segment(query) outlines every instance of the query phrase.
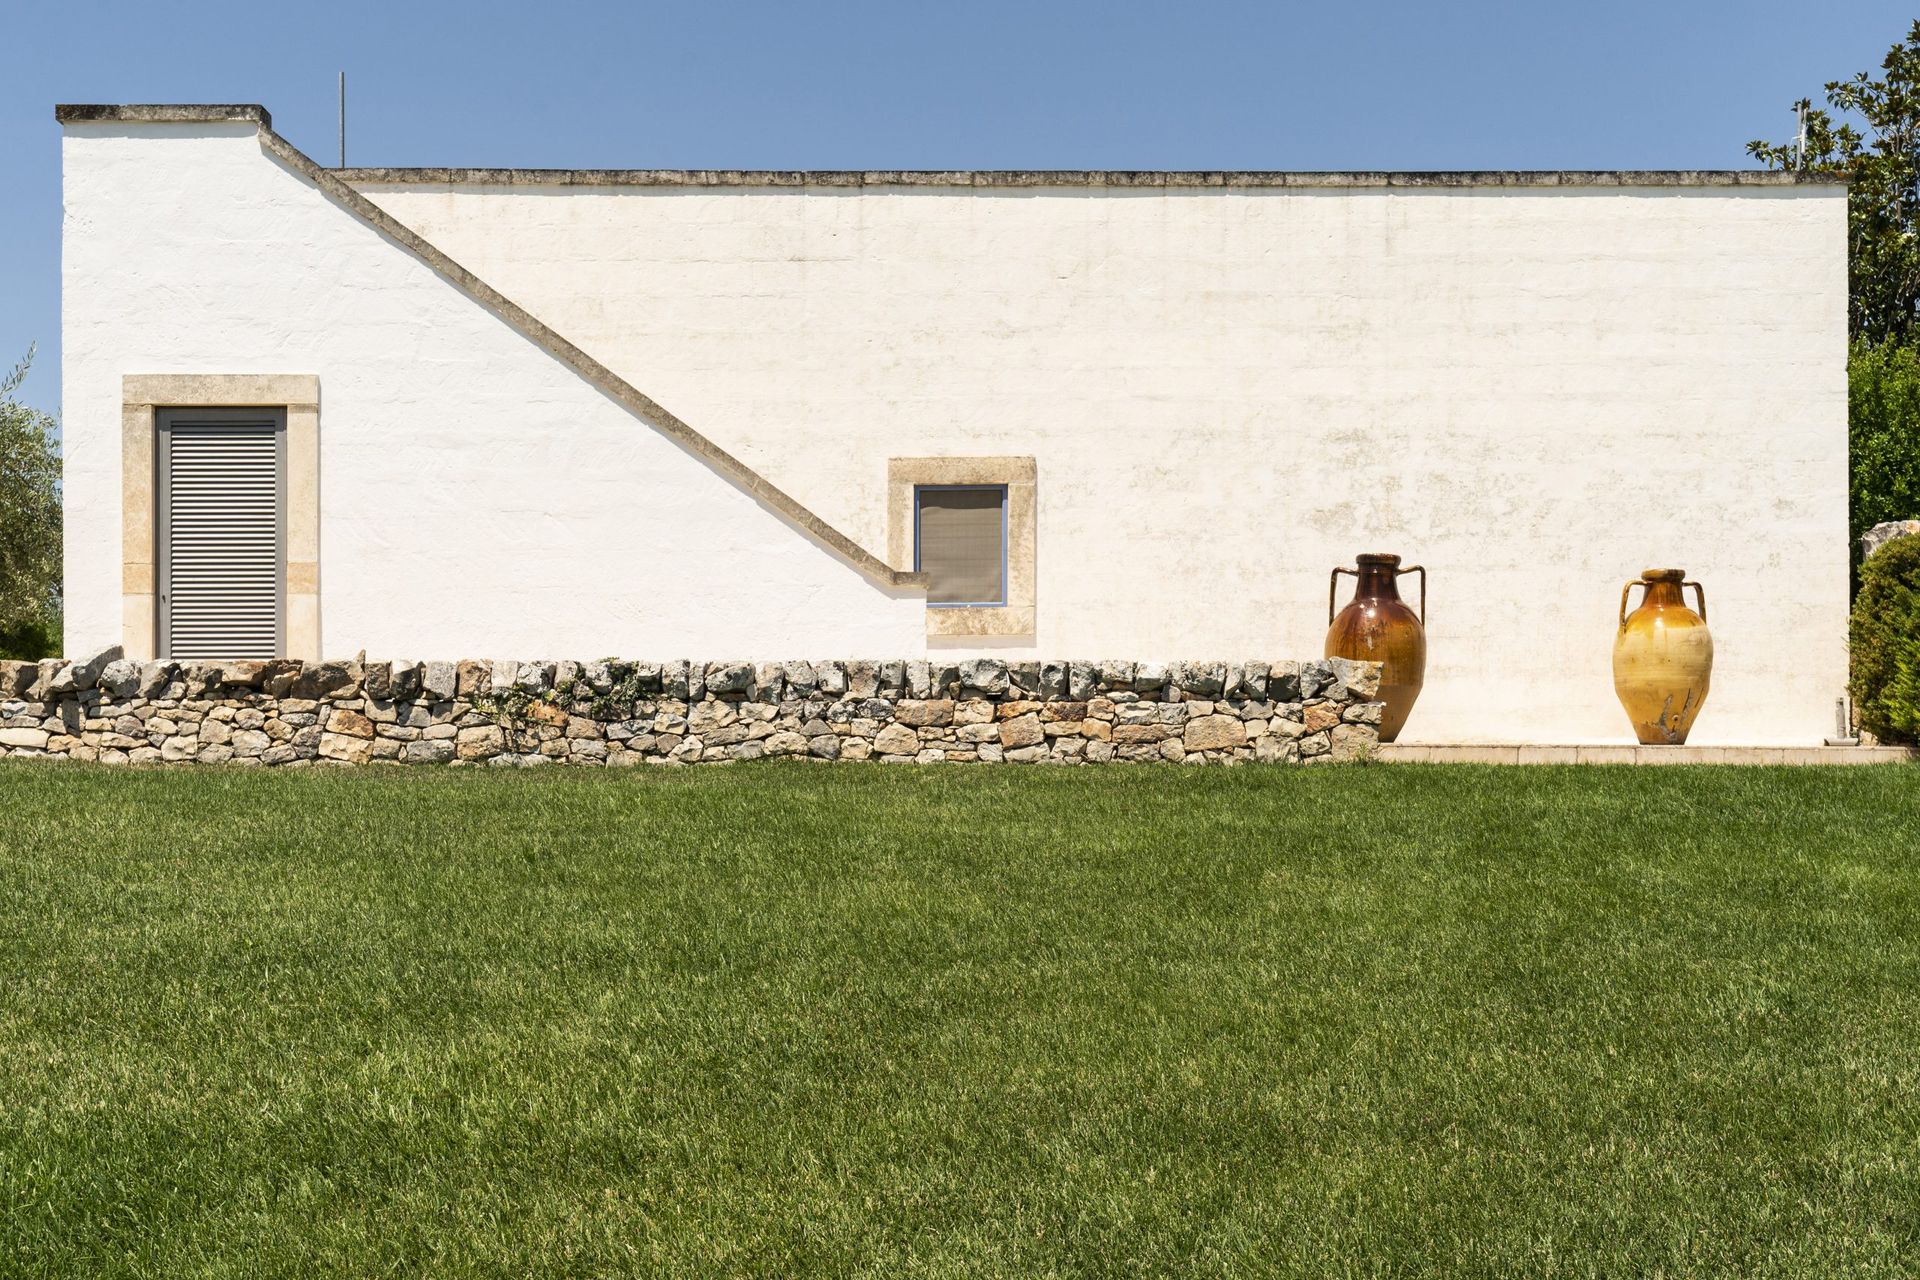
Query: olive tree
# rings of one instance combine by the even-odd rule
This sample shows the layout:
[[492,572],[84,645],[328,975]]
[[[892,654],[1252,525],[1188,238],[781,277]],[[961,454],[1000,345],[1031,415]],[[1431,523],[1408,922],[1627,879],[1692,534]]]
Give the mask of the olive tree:
[[0,381],[0,657],[41,657],[58,644],[58,619],[60,607],[61,513],[59,493],[60,463],[55,419],[18,401],[17,393],[32,360],[31,352]]
[[1851,336],[1874,345],[1907,340],[1920,306],[1920,21],[1914,22],[1905,39],[1891,46],[1877,76],[1864,72],[1825,84],[1825,108],[1803,99],[1793,105],[1797,114],[1804,113],[1804,137],[1780,144],[1760,139],[1747,143],[1748,153],[1771,168],[1846,174],[1849,178],[1849,325]]

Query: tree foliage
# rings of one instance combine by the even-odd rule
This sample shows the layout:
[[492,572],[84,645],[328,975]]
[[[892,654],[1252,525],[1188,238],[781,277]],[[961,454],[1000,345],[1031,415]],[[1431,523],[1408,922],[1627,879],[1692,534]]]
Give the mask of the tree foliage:
[[1850,533],[1856,547],[1861,534],[1878,523],[1920,517],[1920,352],[1911,346],[1854,342],[1849,360]]
[[0,381],[0,647],[23,656],[42,656],[27,650],[44,648],[57,639],[61,573],[61,511],[58,489],[60,466],[54,418],[20,403],[15,397],[32,359],[32,351]]
[[1914,326],[1920,298],[1920,240],[1915,223],[1920,214],[1920,21],[1915,22],[1904,40],[1894,45],[1883,60],[1878,79],[1865,72],[1825,85],[1825,109],[1803,99],[1794,108],[1806,110],[1806,145],[1752,140],[1747,151],[1770,168],[1842,173],[1849,175],[1850,334],[1874,344],[1905,340]]

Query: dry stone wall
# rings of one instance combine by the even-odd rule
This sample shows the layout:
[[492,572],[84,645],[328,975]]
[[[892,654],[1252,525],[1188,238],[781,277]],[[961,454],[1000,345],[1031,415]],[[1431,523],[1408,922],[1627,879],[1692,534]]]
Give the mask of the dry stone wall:
[[961,661],[626,662],[622,661],[244,662],[193,664],[127,661],[114,648],[80,661],[0,662],[0,757],[46,756],[119,764],[194,762],[286,767],[383,762],[492,766],[690,764],[773,757],[910,762],[1091,763],[1141,761],[1313,763],[1361,759],[1377,744],[1379,665],[1341,660],[1149,663]]

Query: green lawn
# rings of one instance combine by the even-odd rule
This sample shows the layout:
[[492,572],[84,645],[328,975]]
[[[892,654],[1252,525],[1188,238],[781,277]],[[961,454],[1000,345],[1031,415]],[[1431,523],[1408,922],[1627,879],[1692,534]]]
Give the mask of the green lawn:
[[0,769],[0,1275],[1662,1276],[1909,1275],[1920,1269],[1920,769],[998,768],[774,765],[675,771],[123,771],[17,764]]

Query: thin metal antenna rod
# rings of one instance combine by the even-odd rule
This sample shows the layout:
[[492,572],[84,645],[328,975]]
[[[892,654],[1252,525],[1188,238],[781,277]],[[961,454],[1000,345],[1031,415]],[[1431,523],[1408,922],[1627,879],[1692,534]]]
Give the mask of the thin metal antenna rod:
[[346,90],[346,83],[344,69],[339,74],[338,109],[339,153],[339,168],[346,168],[346,108],[345,104]]

